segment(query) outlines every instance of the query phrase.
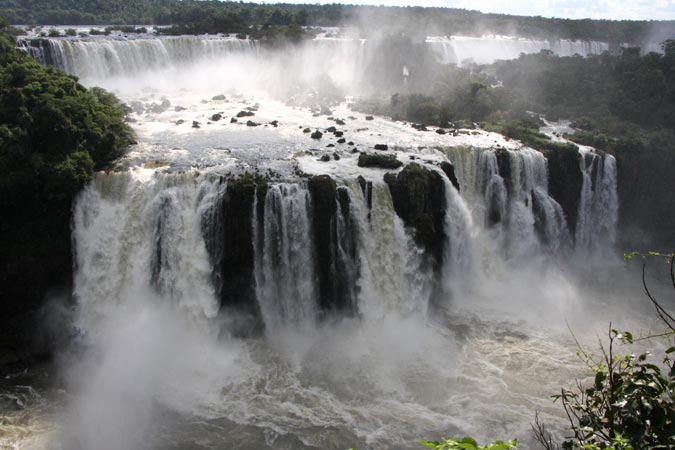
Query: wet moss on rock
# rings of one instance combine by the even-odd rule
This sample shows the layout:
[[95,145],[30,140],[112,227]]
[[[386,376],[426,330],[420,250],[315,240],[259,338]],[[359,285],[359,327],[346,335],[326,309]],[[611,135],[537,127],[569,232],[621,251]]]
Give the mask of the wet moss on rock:
[[425,168],[415,163],[409,163],[399,174],[389,173],[385,174],[384,180],[389,187],[396,213],[406,225],[415,229],[415,239],[418,245],[422,246],[432,258],[433,270],[439,269],[441,265],[445,240],[444,225],[446,205],[445,192],[445,183],[440,173]]
[[549,193],[561,206],[564,212],[567,221],[568,227],[573,233],[576,228],[578,217],[578,211],[583,182],[583,175],[580,165],[580,154],[577,147],[570,147],[553,150],[545,150],[544,154],[548,162],[548,185]]
[[[338,243],[352,242],[355,251],[356,239],[350,234],[355,231],[355,227],[351,224],[349,213],[350,201],[346,191],[341,190],[339,195],[336,181],[327,175],[311,176],[308,181],[308,187],[312,201],[312,216],[317,272],[319,284],[319,305],[324,314],[328,314],[338,311],[349,314],[356,313],[356,299],[353,282],[350,276],[350,271],[355,270],[356,258],[351,258],[347,249],[347,255],[340,255],[338,248]],[[341,222],[344,229],[340,230],[338,226],[338,204],[342,213]],[[349,235],[339,236],[338,232],[344,232]]]
[[[257,200],[257,217],[262,218],[267,190],[267,182],[261,175],[246,173],[238,177],[220,181],[227,184],[213,219],[209,224],[210,230],[203,230],[207,247],[213,266],[213,277],[218,297],[222,307],[234,307],[255,319],[254,330],[241,330],[241,335],[248,331],[254,331],[261,326],[260,315],[255,295],[253,229],[253,207]],[[260,226],[260,219],[255,226]]]

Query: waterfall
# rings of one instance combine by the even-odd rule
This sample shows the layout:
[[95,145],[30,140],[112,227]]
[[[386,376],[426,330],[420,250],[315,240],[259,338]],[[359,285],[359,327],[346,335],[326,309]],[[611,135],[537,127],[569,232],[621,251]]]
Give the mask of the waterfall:
[[444,287],[444,292],[449,293],[455,288],[457,283],[461,282],[463,286],[467,287],[472,283],[467,278],[470,274],[473,257],[472,252],[472,231],[473,225],[470,211],[465,202],[447,177],[443,176],[444,181],[446,206],[444,225],[444,230],[446,241],[443,258],[443,268],[442,272]]
[[[256,291],[264,322],[268,330],[275,331],[284,326],[290,326],[297,329],[311,328],[317,319],[317,296],[316,279],[311,222],[311,199],[305,186],[293,183],[282,183],[270,186],[266,195],[262,228],[263,234],[261,238],[254,234],[255,250],[255,273]],[[254,230],[258,230],[258,218],[253,221]],[[254,218],[257,208],[257,203],[254,207]]]
[[431,295],[433,274],[424,269],[424,251],[415,244],[411,231],[406,229],[401,219],[396,215],[390,192],[386,184],[380,181],[372,183],[370,207],[364,191],[355,181],[349,185],[352,199],[353,213],[361,238],[359,244],[359,254],[361,271],[358,283],[360,289],[359,300],[359,309],[366,319],[377,319],[393,312],[409,314],[415,312],[425,315]]
[[522,54],[538,53],[542,50],[549,50],[559,56],[572,56],[576,54],[583,56],[598,54],[609,50],[609,43],[594,41],[580,41],[563,39],[557,40],[540,40],[503,36],[486,36],[480,37],[458,36],[428,37],[426,41],[441,63],[446,64],[455,64],[460,65],[466,62],[473,62],[479,64],[490,64],[497,60],[516,59]]
[[50,63],[70,74],[89,79],[102,79],[117,75],[131,75],[150,70],[164,70],[189,64],[221,58],[232,55],[255,55],[258,49],[257,41],[225,37],[181,36],[177,37],[100,38],[82,39],[44,38],[19,40],[21,46],[43,64]]
[[135,169],[124,173],[97,173],[94,180],[80,195],[74,206],[73,231],[76,271],[74,293],[80,308],[80,326],[84,331],[94,329],[96,322],[124,302],[144,302],[153,292],[185,311],[196,320],[202,321],[216,316],[218,308],[211,279],[211,266],[202,232],[199,210],[211,209],[214,196],[200,195],[201,189],[210,189],[214,181],[197,177],[193,173],[177,174],[158,174],[146,169]]
[[616,229],[618,221],[618,208],[616,160],[612,155],[596,153],[588,148],[580,147],[581,158],[580,163],[583,179],[576,233],[576,246],[579,251],[593,253],[608,251],[610,247],[616,241]]

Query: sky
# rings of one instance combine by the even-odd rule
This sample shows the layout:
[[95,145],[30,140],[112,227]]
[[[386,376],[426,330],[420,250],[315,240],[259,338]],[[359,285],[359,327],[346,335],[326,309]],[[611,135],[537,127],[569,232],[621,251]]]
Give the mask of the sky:
[[317,0],[276,0],[294,3],[346,3],[393,6],[436,6],[476,10],[485,12],[521,15],[580,19],[584,18],[621,20],[625,19],[640,20],[675,20],[675,0],[505,0]]

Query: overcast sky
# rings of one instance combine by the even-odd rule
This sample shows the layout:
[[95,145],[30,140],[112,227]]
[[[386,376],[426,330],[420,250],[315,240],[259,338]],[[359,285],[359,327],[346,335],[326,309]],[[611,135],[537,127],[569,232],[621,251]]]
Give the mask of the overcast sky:
[[285,0],[285,2],[300,3],[347,3],[394,6],[437,6],[478,10],[483,12],[550,17],[607,19],[660,20],[675,20],[675,0],[528,0],[345,0]]

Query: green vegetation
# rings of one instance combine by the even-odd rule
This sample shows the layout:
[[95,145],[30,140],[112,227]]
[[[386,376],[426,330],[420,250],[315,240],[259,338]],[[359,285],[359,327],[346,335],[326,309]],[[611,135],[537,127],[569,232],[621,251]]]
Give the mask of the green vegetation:
[[447,439],[445,438],[440,441],[429,441],[421,440],[420,443],[433,450],[508,450],[517,449],[517,440],[513,440],[506,442],[500,440],[484,445],[478,445],[474,439],[470,437],[466,437],[462,439]]
[[47,288],[69,283],[72,264],[70,246],[70,213],[72,198],[92,176],[94,170],[103,169],[112,160],[120,156],[133,139],[132,131],[124,122],[125,108],[114,96],[98,88],[87,90],[73,77],[67,76],[51,67],[43,67],[16,50],[4,20],[0,24],[0,206],[3,218],[0,227],[0,308],[25,307],[24,302],[41,300]]
[[385,169],[396,169],[402,166],[404,164],[398,160],[395,154],[360,153],[358,160],[358,167],[373,167]]

